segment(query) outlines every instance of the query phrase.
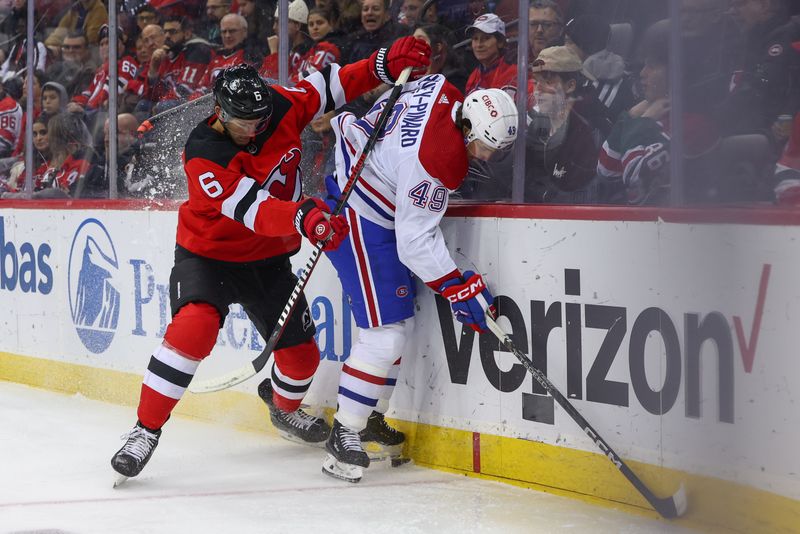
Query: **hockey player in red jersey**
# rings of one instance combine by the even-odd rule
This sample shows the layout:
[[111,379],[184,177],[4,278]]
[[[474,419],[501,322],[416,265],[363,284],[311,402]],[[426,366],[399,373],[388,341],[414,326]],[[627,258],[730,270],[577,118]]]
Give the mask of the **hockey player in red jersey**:
[[[112,467],[124,477],[136,476],[149,460],[161,434],[161,429],[189,384],[200,362],[210,353],[231,303],[240,303],[264,339],[268,337],[297,281],[288,258],[298,251],[302,236],[315,244],[324,240],[324,249],[335,249],[346,236],[349,228],[343,217],[330,217],[326,204],[320,199],[303,197],[302,189],[300,132],[312,119],[345,104],[384,81],[390,83],[407,67],[414,67],[421,76],[429,62],[430,47],[422,41],[407,37],[375,52],[370,58],[342,67],[335,64],[313,74],[294,87],[267,86],[251,66],[241,65],[226,69],[215,81],[216,112],[195,127],[184,149],[184,166],[188,182],[189,198],[179,209],[175,263],[170,278],[170,300],[173,317],[161,345],[154,351],[144,377],[136,424],[123,447],[111,458]],[[313,337],[315,330],[305,298],[301,296],[274,352],[272,375],[259,385],[259,394],[268,405],[273,423],[281,431],[305,442],[323,442],[330,430],[324,420],[304,413],[299,407],[319,363],[320,353]]]

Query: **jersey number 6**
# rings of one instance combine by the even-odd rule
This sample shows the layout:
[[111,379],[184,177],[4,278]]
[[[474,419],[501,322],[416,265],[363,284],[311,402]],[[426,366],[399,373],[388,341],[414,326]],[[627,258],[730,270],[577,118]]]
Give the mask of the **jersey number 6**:
[[223,190],[222,186],[218,181],[214,179],[215,175],[211,172],[207,172],[202,174],[198,177],[200,185],[204,191],[209,197],[214,198],[222,194]]

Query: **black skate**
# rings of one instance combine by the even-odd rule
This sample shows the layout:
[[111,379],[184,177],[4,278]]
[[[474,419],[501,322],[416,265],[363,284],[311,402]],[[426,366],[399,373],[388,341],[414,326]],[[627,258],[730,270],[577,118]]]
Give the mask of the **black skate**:
[[359,482],[363,475],[363,468],[367,468],[370,463],[370,458],[362,447],[361,440],[356,432],[347,428],[334,419],[334,424],[326,445],[328,455],[323,463],[322,472],[332,477],[354,483]]
[[402,450],[405,439],[404,433],[393,428],[386,423],[384,415],[374,410],[368,419],[366,427],[358,434],[364,445],[365,450],[369,456],[371,460],[379,461],[391,458],[393,467],[408,462],[408,460],[402,457]]
[[274,405],[272,398],[273,391],[270,379],[266,379],[258,387],[258,395],[268,407],[272,424],[278,431],[281,436],[290,441],[305,444],[321,446],[329,436],[331,428],[323,418],[311,416],[301,409],[291,412],[285,412]]
[[130,477],[134,477],[138,475],[146,465],[157,445],[162,431],[145,429],[138,420],[136,425],[127,435],[123,436],[126,440],[125,445],[111,458],[111,465],[114,470],[121,475],[115,483],[114,487],[118,486]]

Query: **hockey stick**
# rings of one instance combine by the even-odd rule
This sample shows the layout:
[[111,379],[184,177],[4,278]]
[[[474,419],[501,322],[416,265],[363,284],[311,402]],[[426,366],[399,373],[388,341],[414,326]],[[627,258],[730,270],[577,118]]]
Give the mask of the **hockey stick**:
[[[319,242],[315,247],[304,268],[267,342],[264,350],[253,361],[239,369],[219,377],[197,382],[190,385],[189,390],[194,393],[206,393],[223,390],[240,383],[254,376],[264,368],[280,337],[308,280],[320,257],[323,243]],[[407,80],[411,72],[411,66],[403,70],[386,101],[385,107],[379,116],[372,134],[369,138],[356,165],[352,169],[351,174],[333,211],[332,215],[337,215],[341,212],[349,197],[353,188],[363,169],[367,157],[372,150],[378,139]]]
[[165,118],[182,111],[188,107],[205,102],[213,97],[213,93],[209,93],[192,100],[188,101],[177,106],[170,108],[147,119],[145,119],[137,129],[137,134],[141,137],[148,132],[153,129],[155,123]]
[[543,373],[532,364],[531,360],[516,347],[508,336],[487,313],[486,321],[489,328],[506,348],[511,351],[536,380],[558,403],[586,433],[598,447],[605,456],[617,467],[628,480],[663,518],[671,519],[682,516],[687,511],[687,501],[684,484],[680,485],[679,489],[671,497],[661,498],[655,496],[652,492],[565,397],[558,390]]

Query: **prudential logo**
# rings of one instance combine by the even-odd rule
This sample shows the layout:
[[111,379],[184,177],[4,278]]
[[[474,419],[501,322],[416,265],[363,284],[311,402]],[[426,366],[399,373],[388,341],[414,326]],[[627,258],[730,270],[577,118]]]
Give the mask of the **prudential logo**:
[[118,274],[119,268],[117,255],[109,233],[99,220],[91,218],[86,220],[78,227],[72,242],[69,259],[68,274],[68,290],[72,319],[79,337],[86,348],[96,354],[104,352],[109,346],[113,338],[118,322],[120,306],[120,294],[114,285],[114,277]]

